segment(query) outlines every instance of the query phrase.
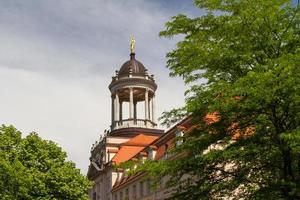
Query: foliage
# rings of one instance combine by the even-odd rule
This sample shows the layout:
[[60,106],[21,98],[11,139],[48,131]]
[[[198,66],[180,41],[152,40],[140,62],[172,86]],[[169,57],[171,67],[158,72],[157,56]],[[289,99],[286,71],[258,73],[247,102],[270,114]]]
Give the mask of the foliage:
[[169,127],[173,124],[180,121],[181,119],[187,115],[188,115],[186,109],[186,108],[182,107],[184,108],[178,108],[170,110],[172,111],[166,112],[166,111],[162,113],[162,116],[158,119],[161,121],[161,125],[163,125]]
[[75,164],[69,161],[66,161],[67,154],[52,141],[43,140],[35,133],[30,134],[24,138],[21,137],[21,132],[12,126],[6,126],[2,125],[0,128],[0,197],[4,200],[18,199],[27,200],[39,199],[43,200],[64,199],[68,200],[88,199],[87,192],[91,184],[84,176],[80,174],[80,170],[75,168]]
[[[177,43],[177,48],[167,54],[167,66],[170,70],[171,76],[180,76],[191,86],[187,92],[188,96],[185,108],[178,111],[192,114],[197,121],[199,128],[192,133],[185,136],[185,142],[174,151],[184,152],[188,155],[171,161],[153,162],[142,167],[149,172],[160,171],[159,176],[170,174],[172,178],[169,183],[176,191],[171,199],[219,199],[230,196],[236,199],[300,199],[300,40],[300,15],[299,8],[292,5],[289,0],[196,0],[195,5],[200,8],[206,10],[206,14],[199,17],[191,18],[184,15],[174,16],[171,21],[166,23],[166,29],[159,34],[163,37],[184,36],[183,40]],[[220,118],[218,122],[208,125],[203,119],[207,113],[212,113],[218,111]],[[223,150],[216,150],[206,151],[209,147],[219,142],[223,142]],[[176,110],[165,114],[165,122],[172,122],[171,116],[176,115]],[[199,80],[204,79],[205,83],[199,84]],[[239,138],[233,141],[232,137]]]

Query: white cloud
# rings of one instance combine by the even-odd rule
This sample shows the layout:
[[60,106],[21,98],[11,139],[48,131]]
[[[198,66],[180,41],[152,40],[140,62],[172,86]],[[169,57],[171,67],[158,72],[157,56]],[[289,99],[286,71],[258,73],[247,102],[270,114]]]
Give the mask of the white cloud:
[[66,150],[69,156],[85,174],[89,161],[89,151],[92,144],[110,124],[110,95],[108,86],[114,73],[129,57],[129,36],[132,32],[136,36],[137,46],[137,58],[144,63],[151,73],[155,74],[156,79],[159,86],[157,94],[157,117],[163,111],[183,104],[184,85],[180,79],[172,79],[168,77],[168,71],[165,67],[165,53],[174,47],[174,41],[158,38],[158,32],[163,29],[164,23],[173,15],[175,11],[162,8],[159,4],[144,0],[124,1],[93,0],[83,1],[79,0],[67,1],[50,0],[46,1],[18,1],[0,1],[0,83],[1,87],[0,98],[0,123],[12,124],[25,133],[32,131],[38,132],[41,137],[55,141]]

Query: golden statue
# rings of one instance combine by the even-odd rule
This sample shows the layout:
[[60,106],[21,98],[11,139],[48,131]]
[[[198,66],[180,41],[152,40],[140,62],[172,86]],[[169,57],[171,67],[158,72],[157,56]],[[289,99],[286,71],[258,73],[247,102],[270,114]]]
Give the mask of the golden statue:
[[130,40],[130,47],[131,53],[135,53],[135,43],[136,43],[135,39],[133,35],[131,35]]

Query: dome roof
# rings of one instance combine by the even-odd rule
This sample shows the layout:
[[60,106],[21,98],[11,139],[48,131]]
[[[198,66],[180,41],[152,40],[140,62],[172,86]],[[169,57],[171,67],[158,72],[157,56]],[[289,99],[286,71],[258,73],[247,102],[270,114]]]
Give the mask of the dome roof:
[[132,53],[130,55],[130,60],[124,63],[121,67],[118,74],[119,77],[126,76],[128,76],[131,70],[133,75],[139,75],[143,76],[145,75],[147,70],[146,69],[142,63],[135,59],[135,55],[136,54]]

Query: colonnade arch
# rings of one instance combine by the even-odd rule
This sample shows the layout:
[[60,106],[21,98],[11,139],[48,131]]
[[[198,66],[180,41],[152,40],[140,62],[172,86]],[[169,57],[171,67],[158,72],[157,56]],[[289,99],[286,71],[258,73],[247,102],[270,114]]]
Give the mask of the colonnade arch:
[[[113,92],[112,97],[112,125],[119,128],[126,125],[131,126],[135,126],[150,127],[155,126],[155,92],[149,88],[129,86],[130,87],[124,87]],[[144,104],[143,111],[139,110],[142,108],[137,104],[142,104],[140,103]],[[144,116],[139,118],[141,111]],[[128,106],[123,106],[126,105]]]

